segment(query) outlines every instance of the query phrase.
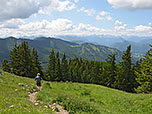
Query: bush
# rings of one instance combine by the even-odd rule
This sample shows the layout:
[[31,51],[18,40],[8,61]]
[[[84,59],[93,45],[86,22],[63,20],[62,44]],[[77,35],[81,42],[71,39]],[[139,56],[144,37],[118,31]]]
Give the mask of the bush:
[[64,108],[64,109],[68,110],[69,114],[73,114],[77,113],[79,114],[83,113],[92,114],[100,114],[100,113],[99,111],[94,108],[96,107],[94,107],[90,104],[86,102],[81,100],[78,98],[70,97],[65,95],[61,95],[56,98],[56,102],[63,106]]
[[51,83],[44,83],[42,90],[43,88],[48,89],[52,89],[52,88],[50,84]]

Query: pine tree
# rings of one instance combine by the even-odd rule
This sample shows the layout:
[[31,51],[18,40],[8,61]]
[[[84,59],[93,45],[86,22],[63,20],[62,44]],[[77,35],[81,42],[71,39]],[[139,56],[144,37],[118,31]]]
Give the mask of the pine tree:
[[30,77],[34,77],[32,74],[32,69],[33,65],[32,58],[28,44],[28,43],[29,42],[26,41],[22,42],[18,47],[16,44],[11,52],[10,58],[11,62],[10,61],[11,72],[18,75],[23,76]]
[[[136,80],[139,85],[137,89],[135,89],[136,92],[141,93],[148,93],[152,92],[152,48],[151,49],[147,50],[149,51],[145,53],[147,54],[143,57],[145,58],[142,58],[140,62],[139,61],[135,72],[135,73],[137,77],[136,76]],[[150,44],[151,48],[152,46],[152,44],[151,46]]]
[[75,82],[79,82],[80,77],[78,72],[79,70],[79,63],[77,61],[73,69],[73,81]]
[[19,67],[20,72],[19,75],[33,78],[34,77],[36,76],[32,74],[33,70],[33,63],[30,49],[29,48],[28,43],[29,42],[25,41],[19,45],[19,50],[18,54],[20,55],[20,69]]
[[122,60],[124,60],[120,63],[121,67],[121,72],[117,81],[118,86],[117,86],[118,88],[128,92],[132,92],[134,91],[134,87],[135,77],[133,74],[134,74],[132,69],[131,54],[131,46],[130,44],[127,48],[127,49],[124,53],[122,57]]
[[8,60],[6,59],[4,59],[2,63],[2,67],[1,65],[3,71],[10,72],[10,64]]
[[19,46],[18,46],[15,44],[13,49],[11,50],[10,55],[10,62],[11,72],[15,74],[18,74],[19,76],[20,70],[19,71],[20,66],[20,59],[19,50]]
[[55,62],[55,66],[54,79],[56,81],[61,81],[62,77],[61,76],[60,63],[59,52],[57,52],[56,55]]
[[68,61],[67,61],[65,53],[64,53],[61,64],[61,75],[62,73],[61,81],[67,81],[68,79]]
[[108,77],[107,82],[107,86],[112,87],[114,87],[114,83],[116,78],[116,61],[115,63],[116,59],[116,56],[115,58],[116,54],[112,54],[110,55],[109,56],[107,62],[107,63],[111,64],[110,65],[108,69],[108,75],[107,79]]
[[46,74],[45,79],[48,80],[54,81],[54,77],[55,73],[54,75],[55,71],[55,61],[54,50],[52,47],[52,50],[49,56],[49,62],[48,67],[46,71]]
[[33,76],[35,74],[36,76],[36,73],[40,73],[43,78],[43,74],[41,64],[39,60],[39,57],[36,49],[34,48],[33,47],[32,51],[33,65]]

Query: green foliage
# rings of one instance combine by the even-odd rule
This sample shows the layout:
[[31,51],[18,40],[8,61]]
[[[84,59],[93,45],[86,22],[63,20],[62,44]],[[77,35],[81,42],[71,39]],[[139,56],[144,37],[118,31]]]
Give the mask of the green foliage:
[[56,102],[62,105],[63,105],[63,106],[67,111],[68,109],[69,114],[81,113],[94,114],[100,114],[98,110],[97,112],[96,108],[95,110],[94,107],[90,105],[90,103],[84,101],[80,101],[82,100],[80,99],[76,97],[77,98],[62,95],[63,96],[58,96],[56,100]]
[[115,84],[117,74],[115,73],[117,73],[116,60],[116,54],[112,54],[111,56],[110,54],[107,60],[107,61],[110,65],[107,70],[108,70],[107,81],[106,85],[109,87],[115,87],[115,86],[114,82]]
[[[29,100],[29,96],[28,92],[31,92],[36,91],[37,88],[34,80],[32,79],[21,77],[15,75],[10,73],[7,73],[3,71],[4,78],[0,76],[0,113],[1,114],[46,114],[53,114],[53,113],[50,108],[45,108],[44,105],[46,104],[40,104],[37,106],[36,106],[31,102]],[[3,81],[2,83],[1,81],[2,79]]]
[[11,72],[18,75],[24,76],[28,76],[33,77],[32,74],[33,68],[33,64],[31,55],[30,50],[28,44],[29,43],[25,41],[18,46],[15,45],[15,46],[11,52],[11,57],[10,55],[11,63]]
[[55,76],[54,80],[57,81],[61,81],[61,74],[60,63],[59,52],[57,52],[56,55],[55,61],[55,65],[54,78]]
[[[67,59],[73,58],[76,56],[84,58],[88,60],[101,61],[105,61],[105,60],[109,54],[116,53],[118,53],[117,58],[117,64],[120,60],[122,53],[122,52],[116,49],[111,48],[103,46],[96,45],[88,43],[82,44],[81,45],[79,44],[74,43],[65,41],[63,40],[52,38],[37,38],[33,40],[25,39],[18,39],[11,37],[10,38],[2,39],[0,39],[0,64],[2,59],[3,60],[5,58],[9,59],[9,54],[10,50],[12,50],[14,46],[14,44],[17,44],[22,42],[25,40],[29,42],[29,46],[32,50],[32,48],[36,48],[38,51],[40,59],[41,62],[44,70],[48,69],[47,68],[48,63],[49,59],[48,60],[48,55],[50,55],[50,49],[51,51],[53,47],[55,51],[55,54],[58,50],[60,53],[60,57],[62,57],[65,51]],[[88,51],[89,50],[91,51]]]
[[49,60],[48,67],[47,67],[45,79],[48,80],[49,80],[53,81],[54,79],[55,65],[55,61],[54,50],[53,48],[49,56]]
[[4,61],[5,65],[3,63],[3,68],[5,67],[4,71],[6,71],[5,69],[9,66],[9,70],[7,70],[7,71],[21,76],[30,77],[32,78],[35,77],[36,73],[39,72],[42,74],[43,74],[42,71],[41,66],[39,61],[38,56],[36,49],[33,49],[32,54],[31,56],[31,52],[29,48],[28,43],[29,42],[25,41],[23,42],[19,45],[14,45],[14,48],[11,50],[10,55],[10,59],[9,64],[5,59]]
[[[141,61],[137,63],[136,72],[135,72],[137,76],[136,78],[136,82],[137,81],[139,85],[136,90],[136,92],[141,93],[151,93],[152,91],[152,48],[151,49],[150,48],[146,54],[146,56],[142,59],[141,60]],[[151,46],[150,44],[151,48],[152,46],[152,44]]]
[[64,53],[61,64],[61,81],[67,81],[68,79],[68,61],[67,61],[65,53]]
[[10,64],[8,60],[6,59],[4,59],[2,63],[2,70],[7,71],[5,72],[10,72]]
[[33,59],[32,57],[33,61],[33,65],[34,69],[33,67],[34,72],[33,70],[33,75],[36,75],[36,73],[40,73],[42,78],[43,76],[42,67],[40,62],[37,50],[34,48],[32,50],[32,55]]
[[52,82],[50,83],[52,88],[48,89],[49,86],[45,87],[43,85],[43,89],[39,92],[38,93],[37,97],[43,101],[47,103],[53,104],[54,103],[58,103],[66,109],[67,109],[69,113],[74,114],[109,114],[107,113],[114,114],[140,114],[144,113],[151,114],[152,112],[152,105],[151,103],[152,99],[152,95],[150,94],[134,94],[128,93],[121,91],[97,85],[91,84],[83,84],[67,82],[63,83],[64,82]]
[[133,92],[134,90],[135,84],[134,86],[135,79],[134,72],[132,68],[131,55],[131,51],[130,53],[131,49],[131,45],[129,45],[124,53],[122,57],[123,61],[120,63],[120,67],[121,66],[119,71],[120,71],[116,81],[117,81],[116,83],[116,87],[122,90],[130,92]]

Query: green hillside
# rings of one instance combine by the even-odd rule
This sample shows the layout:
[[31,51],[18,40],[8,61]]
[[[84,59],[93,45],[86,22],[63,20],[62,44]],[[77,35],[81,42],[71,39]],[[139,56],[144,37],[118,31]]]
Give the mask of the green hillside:
[[[65,41],[63,40],[52,38],[47,38],[43,37],[41,38],[37,38],[33,40],[26,39],[27,42],[28,41],[30,48],[36,48],[38,51],[40,58],[41,61],[44,68],[46,68],[46,66],[48,62],[48,56],[52,48],[54,48],[55,52],[59,51],[60,53],[60,57],[62,57],[64,52],[66,53],[67,58],[74,58],[75,56],[84,58],[85,59],[90,60],[101,61],[105,61],[105,60],[109,54],[116,53],[117,53],[117,62],[121,60],[120,57],[121,59],[122,52],[116,49],[107,47],[105,46],[95,45],[90,43],[78,44],[70,42]],[[19,44],[25,40],[25,39],[18,39],[11,37],[8,38],[4,39],[0,39],[0,61],[1,63],[4,58],[9,58],[9,53],[12,48],[13,48],[14,44]]]
[[52,113],[51,109],[45,108],[44,107],[45,104],[36,106],[31,102],[29,100],[29,96],[28,92],[32,92],[32,91],[36,90],[36,88],[34,80],[22,77],[21,77],[11,74],[4,72],[3,73],[4,77],[0,76],[0,114],[46,114],[44,113],[48,114]]
[[62,83],[64,82],[43,82],[43,87],[41,91],[36,95],[36,99],[44,102],[44,104],[40,104],[36,106],[31,102],[30,103],[29,98],[28,91],[32,92],[35,87],[35,83],[33,79],[30,79],[13,75],[14,74],[4,73],[4,77],[0,76],[0,114],[26,114],[30,113],[35,114],[48,114],[52,113],[50,108],[45,108],[45,105],[49,103],[49,104],[53,104],[55,102],[59,103],[61,105],[66,109],[67,109],[69,113],[74,114],[91,114],[89,113],[96,114],[151,114],[152,112],[152,94],[133,94],[101,86],[92,84],[83,84],[68,82]]

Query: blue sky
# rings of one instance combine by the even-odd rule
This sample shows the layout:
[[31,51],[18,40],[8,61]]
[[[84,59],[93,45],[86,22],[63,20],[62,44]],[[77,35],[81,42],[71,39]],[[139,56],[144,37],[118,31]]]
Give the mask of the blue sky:
[[13,36],[17,37],[28,36],[37,36],[41,35],[46,36],[69,35],[113,35],[118,36],[122,35],[131,36],[152,36],[152,0],[94,0],[0,0],[0,37],[4,37]]

